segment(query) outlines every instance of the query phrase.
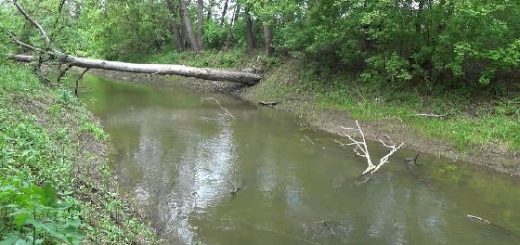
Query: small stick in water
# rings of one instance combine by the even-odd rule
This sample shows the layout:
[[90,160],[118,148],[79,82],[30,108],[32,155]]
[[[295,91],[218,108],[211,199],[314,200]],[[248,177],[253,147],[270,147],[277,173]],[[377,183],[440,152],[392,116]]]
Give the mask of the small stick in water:
[[314,141],[313,141],[306,135],[304,135],[304,138],[308,141],[313,145],[315,144]]
[[409,168],[414,169],[417,165],[417,161],[419,154],[418,152],[413,158],[409,158],[405,159],[406,166]]
[[488,220],[474,215],[468,214],[466,216],[467,219],[480,222],[484,224],[492,226],[500,230],[505,233],[513,236],[519,239],[520,237],[519,235],[508,229],[492,222]]
[[240,187],[236,187],[229,193],[232,195],[234,195],[238,193],[242,188]]
[[474,215],[468,214],[465,216],[470,220],[474,220],[479,221],[486,224],[491,225],[493,224],[489,221],[490,220],[484,219],[482,218]]

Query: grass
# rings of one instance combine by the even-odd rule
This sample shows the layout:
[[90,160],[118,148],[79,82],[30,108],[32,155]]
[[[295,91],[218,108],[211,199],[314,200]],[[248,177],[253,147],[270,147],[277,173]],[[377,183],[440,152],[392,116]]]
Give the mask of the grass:
[[57,86],[51,89],[42,85],[32,74],[29,66],[0,63],[0,232],[1,244],[138,244],[153,243],[155,238],[151,229],[133,216],[129,205],[115,193],[113,183],[102,151],[87,150],[91,145],[103,149],[103,142],[109,138],[98,125],[92,120],[92,116],[70,92]]
[[269,57],[261,53],[254,53],[246,55],[244,50],[233,50],[225,51],[209,50],[202,52],[178,52],[174,50],[166,50],[156,54],[136,54],[120,57],[119,60],[128,62],[151,63],[174,64],[179,64],[197,67],[204,67],[228,69],[243,69],[256,67],[261,64],[264,69],[269,69],[280,64],[280,59],[276,57]]
[[[504,110],[503,104],[490,100],[477,104],[473,104],[467,95],[456,92],[439,95],[421,95],[416,91],[408,91],[402,92],[386,88],[374,89],[363,84],[354,83],[349,86],[344,82],[331,88],[324,89],[316,96],[316,100],[320,107],[330,109],[343,110],[348,112],[355,118],[368,121],[374,121],[384,119],[397,120],[406,124],[428,137],[452,141],[458,149],[463,150],[473,146],[478,147],[489,144],[501,144],[511,151],[520,151],[520,113],[514,112],[515,104],[510,102],[511,108]],[[442,115],[448,114],[444,118],[421,117],[415,114],[424,113]],[[516,104],[516,109],[520,105]]]
[[[221,68],[239,68],[260,66],[266,75],[262,82],[249,90],[250,96],[267,100],[278,100],[297,99],[303,96],[319,108],[345,111],[354,118],[367,121],[392,120],[408,125],[424,136],[431,138],[449,140],[460,150],[491,144],[500,144],[510,151],[520,151],[520,95],[491,99],[488,92],[441,89],[431,91],[426,89],[398,87],[379,81],[365,82],[343,73],[333,75],[325,72],[315,72],[319,68],[303,64],[302,60],[267,56],[259,54],[246,56],[242,50],[226,51],[207,51],[195,54],[187,53],[166,52],[146,57],[147,62],[173,63],[197,66],[205,66]],[[445,118],[417,117],[417,113],[448,114]]]

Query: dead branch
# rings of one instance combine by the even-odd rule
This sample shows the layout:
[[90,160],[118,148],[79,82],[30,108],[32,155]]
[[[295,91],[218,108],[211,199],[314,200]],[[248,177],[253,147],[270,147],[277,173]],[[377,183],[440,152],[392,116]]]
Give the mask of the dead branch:
[[64,69],[60,71],[60,73],[57,78],[57,82],[58,82],[64,77],[68,70],[69,70],[74,66],[71,64],[67,64],[67,65]]
[[273,107],[279,104],[279,102],[274,102],[264,101],[260,101],[259,104],[263,106],[266,106]]
[[[140,64],[112,61],[107,60],[83,58],[65,54],[52,48],[51,44],[51,40],[41,25],[25,11],[21,5],[15,0],[14,4],[18,10],[25,18],[29,22],[40,32],[41,37],[45,42],[45,48],[36,47],[18,40],[14,35],[10,35],[13,42],[36,53],[36,56],[26,55],[14,55],[8,56],[12,59],[21,62],[38,62],[37,75],[42,73],[38,70],[41,66],[42,60],[41,56],[46,56],[45,61],[56,61],[78,67],[89,69],[98,69],[138,73],[168,75],[177,75],[215,81],[226,81],[242,83],[251,85],[256,83],[262,79],[262,76],[254,73],[206,68],[189,67],[182,65],[160,64]],[[44,78],[40,80],[49,80]]]
[[520,238],[520,236],[511,230],[500,225],[494,223],[487,219],[477,216],[469,214],[468,215],[467,213],[466,218],[471,221],[476,221],[486,225],[492,226],[500,230],[517,238]]
[[236,119],[236,118],[228,109],[221,105],[219,101],[216,98],[212,97],[206,97],[208,98],[203,98],[202,101],[205,101],[210,100],[215,101],[215,102],[219,108],[220,108],[225,112],[221,114],[223,115],[234,119]]
[[422,117],[426,117],[441,118],[445,117],[449,115],[450,115],[450,113],[440,114],[418,113],[419,114],[415,114],[415,116]]
[[13,3],[19,12],[23,15],[25,19],[31,23],[35,28],[37,28],[40,33],[42,37],[45,42],[47,48],[50,48],[51,46],[51,41],[47,34],[41,25],[37,22],[29,15],[28,14],[18,2],[17,0],[13,0]]
[[44,51],[40,49],[29,44],[23,42],[18,39],[14,34],[15,33],[9,33],[8,35],[12,42],[20,46],[32,51],[42,52]]
[[79,81],[83,78],[83,77],[90,69],[88,68],[84,70],[79,76],[76,80],[75,83],[75,89],[74,91],[77,98],[78,96]]
[[[71,64],[76,67],[107,70],[128,72],[135,73],[166,75],[177,75],[215,81],[225,81],[241,83],[251,85],[256,83],[262,79],[260,75],[252,73],[208,68],[200,68],[181,65],[165,64],[141,64],[95,59],[76,57],[71,55],[67,55],[57,51],[47,52],[47,54],[51,57],[58,61]],[[31,62],[37,60],[37,57],[29,55],[13,55],[9,58],[21,62]]]
[[313,145],[315,145],[315,142],[312,140],[306,135],[304,135],[304,138]]
[[[389,162],[389,157],[399,150],[404,144],[404,142],[398,145],[393,143],[387,135],[383,135],[383,139],[378,139],[379,142],[385,147],[389,149],[389,152],[379,160],[380,161],[376,164],[372,161],[369,150],[367,145],[365,136],[362,130],[358,121],[356,119],[356,128],[349,128],[341,127],[347,132],[343,135],[348,138],[351,143],[341,143],[342,146],[354,146],[354,153],[359,156],[365,158],[367,163],[367,168],[363,171],[362,175],[370,175],[374,173],[380,169],[383,165]],[[358,133],[362,140],[356,140],[351,132]]]

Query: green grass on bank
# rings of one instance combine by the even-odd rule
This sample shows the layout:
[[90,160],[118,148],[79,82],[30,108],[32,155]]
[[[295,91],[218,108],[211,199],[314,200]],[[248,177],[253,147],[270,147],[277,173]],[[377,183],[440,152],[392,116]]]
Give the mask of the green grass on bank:
[[[120,57],[119,60],[128,62],[147,63],[176,64],[181,64],[196,67],[204,67],[228,69],[241,69],[254,68],[271,69],[281,64],[281,60],[276,57],[268,57],[260,53],[255,53],[246,55],[244,50],[236,49],[238,50],[221,51],[213,50],[209,50],[202,52],[179,52],[172,50],[167,50],[160,53],[150,55],[146,54],[136,54]],[[261,65],[263,67],[257,67]]]
[[[520,151],[520,99],[510,99],[503,102],[487,101],[482,104],[473,104],[464,100],[462,95],[421,96],[415,91],[401,92],[386,90],[375,91],[361,86],[360,91],[355,88],[346,88],[339,86],[334,90],[326,90],[316,96],[318,104],[322,107],[347,111],[355,118],[368,121],[387,119],[406,123],[419,132],[428,137],[452,141],[459,149],[463,150],[473,146],[481,146],[490,144],[501,145],[512,151]],[[425,114],[446,115],[441,118],[419,116],[416,114]]]
[[[250,93],[259,99],[270,100],[279,100],[296,99],[306,96],[319,108],[345,111],[354,118],[367,121],[392,120],[407,124],[425,136],[454,142],[455,146],[462,150],[469,148],[492,144],[503,146],[512,151],[520,151],[520,94],[498,96],[488,91],[471,91],[434,88],[395,87],[391,84],[376,81],[366,82],[354,79],[348,74],[333,74],[321,72],[320,76],[316,71],[319,67],[303,64],[300,60],[284,58],[270,58],[263,55],[244,55],[243,50],[225,52],[209,51],[196,54],[169,52],[145,57],[147,62],[176,63],[190,65],[200,65],[224,68],[243,68],[249,66],[259,66],[267,74],[261,83],[250,89]],[[442,118],[424,117],[416,116],[420,113],[446,115]]]
[[101,129],[94,123],[90,114],[70,92],[57,86],[51,89],[42,85],[33,75],[29,66],[6,63],[0,63],[0,244],[140,244],[153,242],[153,235],[150,229],[131,216],[128,206],[113,192],[105,157],[96,155],[93,151],[85,150],[88,146],[86,142],[95,142],[102,145],[102,141],[108,139]]

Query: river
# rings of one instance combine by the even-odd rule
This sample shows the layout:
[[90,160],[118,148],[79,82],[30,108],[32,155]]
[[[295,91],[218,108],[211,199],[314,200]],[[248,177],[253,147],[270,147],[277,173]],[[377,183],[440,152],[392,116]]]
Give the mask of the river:
[[[120,192],[129,196],[144,210],[148,220],[163,239],[165,244],[424,244],[520,244],[520,182],[516,179],[461,163],[426,155],[419,156],[420,166],[413,171],[404,165],[404,159],[413,156],[415,152],[405,149],[392,156],[389,162],[365,184],[355,181],[366,166],[364,159],[354,156],[352,149],[342,147],[334,140],[345,140],[338,136],[310,129],[298,118],[285,112],[256,106],[227,95],[199,93],[173,86],[157,87],[89,76],[82,83],[81,98],[100,120],[110,136],[111,166],[120,186]],[[386,152],[379,144],[369,144],[372,154],[378,157]],[[497,226],[466,218],[467,213],[492,221]],[[229,113],[222,108],[210,97],[216,99]]]

